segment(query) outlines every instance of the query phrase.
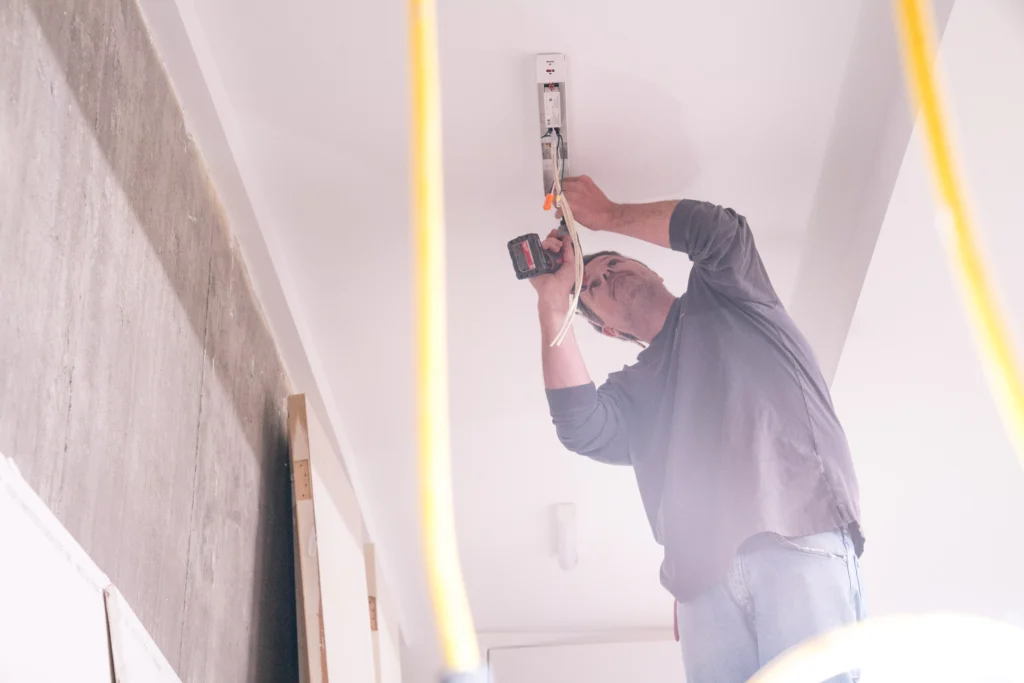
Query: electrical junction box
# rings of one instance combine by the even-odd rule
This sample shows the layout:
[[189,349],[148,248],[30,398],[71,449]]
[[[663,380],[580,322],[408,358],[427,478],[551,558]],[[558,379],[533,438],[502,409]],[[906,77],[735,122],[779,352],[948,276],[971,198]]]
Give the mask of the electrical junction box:
[[542,101],[543,111],[542,113],[543,125],[548,131],[556,128],[561,129],[561,93],[555,87],[546,86],[542,94]]
[[539,117],[539,135],[541,146],[544,190],[544,194],[551,193],[554,181],[554,159],[557,154],[564,174],[568,172],[570,155],[568,118],[567,113],[567,60],[564,54],[539,54],[536,58],[536,71]]

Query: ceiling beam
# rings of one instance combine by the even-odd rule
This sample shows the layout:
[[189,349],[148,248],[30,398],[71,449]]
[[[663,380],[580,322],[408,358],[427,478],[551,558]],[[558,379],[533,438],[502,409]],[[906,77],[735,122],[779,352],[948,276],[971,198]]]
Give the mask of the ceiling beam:
[[[789,310],[814,349],[827,382],[832,383],[888,205],[911,135],[915,118],[907,97],[898,43],[890,3],[868,1],[863,4],[809,220],[804,247]],[[936,0],[933,4],[937,35],[941,37],[955,0]]]

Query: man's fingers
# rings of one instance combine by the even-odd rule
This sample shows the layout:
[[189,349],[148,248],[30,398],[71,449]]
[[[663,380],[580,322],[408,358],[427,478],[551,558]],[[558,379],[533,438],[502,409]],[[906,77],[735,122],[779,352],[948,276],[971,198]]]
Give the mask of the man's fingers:
[[564,178],[561,184],[563,192],[567,190],[570,192],[577,191],[588,185],[593,185],[593,182],[589,176],[576,176]]
[[564,264],[571,265],[574,261],[575,255],[572,240],[567,238],[561,242],[561,252]]
[[563,248],[562,241],[556,237],[547,237],[542,243],[542,246],[545,250],[557,253],[561,252]]

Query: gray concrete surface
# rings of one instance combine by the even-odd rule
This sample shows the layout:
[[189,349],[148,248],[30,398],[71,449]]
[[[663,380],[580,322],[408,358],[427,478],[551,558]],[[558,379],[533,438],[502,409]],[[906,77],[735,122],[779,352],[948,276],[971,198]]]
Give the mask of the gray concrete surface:
[[0,0],[0,452],[13,457],[31,484],[120,589],[184,681],[289,681],[297,678],[293,556],[284,405],[289,383],[216,198],[134,0]]

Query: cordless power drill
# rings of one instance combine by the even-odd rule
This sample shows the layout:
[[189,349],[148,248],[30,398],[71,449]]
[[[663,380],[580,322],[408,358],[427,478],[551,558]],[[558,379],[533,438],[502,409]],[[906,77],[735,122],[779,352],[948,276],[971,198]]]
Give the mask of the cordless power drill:
[[[563,265],[563,259],[560,253],[551,252],[543,248],[541,239],[538,234],[532,233],[515,238],[508,242],[508,250],[513,263],[516,277],[521,280],[555,272]],[[563,218],[557,230],[558,236],[564,239],[568,234],[568,229]]]

